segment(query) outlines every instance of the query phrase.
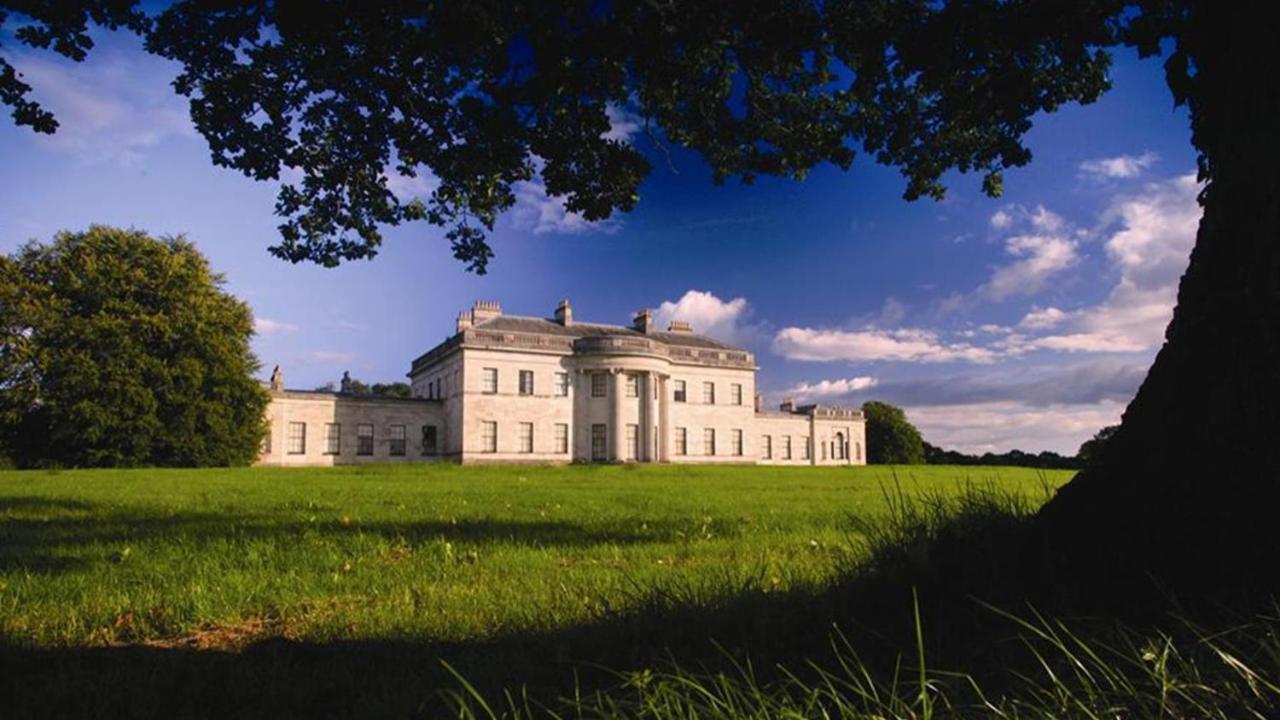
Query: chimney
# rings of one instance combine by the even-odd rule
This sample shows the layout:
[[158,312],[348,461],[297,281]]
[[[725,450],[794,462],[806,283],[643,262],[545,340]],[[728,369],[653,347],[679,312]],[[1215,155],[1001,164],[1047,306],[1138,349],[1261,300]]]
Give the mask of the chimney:
[[488,320],[502,315],[502,309],[499,303],[495,301],[491,301],[479,300],[474,303],[472,311],[472,321],[476,326]]
[[786,413],[793,413],[795,410],[795,403],[793,398],[786,398],[779,406],[780,411]]
[[637,311],[633,319],[633,329],[645,334],[649,334],[657,330],[653,314],[649,309],[642,309]]
[[473,323],[471,311],[463,311],[458,314],[455,333],[460,333],[471,327]]
[[676,320],[674,320],[669,323],[668,332],[677,333],[685,333],[690,334],[694,331],[688,322]]
[[568,299],[562,299],[556,308],[554,314],[554,320],[563,326],[567,327],[573,325],[572,308]]

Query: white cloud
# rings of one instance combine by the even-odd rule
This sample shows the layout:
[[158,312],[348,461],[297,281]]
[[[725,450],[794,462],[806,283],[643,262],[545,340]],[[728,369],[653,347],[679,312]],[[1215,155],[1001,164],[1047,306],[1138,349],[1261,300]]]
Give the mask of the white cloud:
[[1045,329],[1056,326],[1068,318],[1069,314],[1053,306],[1042,308],[1034,307],[1027,312],[1018,325],[1023,328],[1033,330]]
[[256,317],[254,320],[254,328],[257,334],[263,336],[267,336],[292,333],[297,331],[300,328],[294,324],[263,317]]
[[[997,268],[988,281],[979,290],[979,294],[990,301],[1000,301],[1013,295],[1027,295],[1036,293],[1044,288],[1049,278],[1074,265],[1079,259],[1076,242],[1059,235],[1016,235],[1005,240],[1005,253],[1021,259]],[[1049,213],[1032,221],[1043,229],[1050,230],[1061,226],[1061,218]]]
[[856,391],[872,388],[878,385],[878,379],[868,376],[859,376],[855,377],[832,380],[823,380],[816,383],[802,382],[792,386],[783,391],[783,395],[799,401],[820,398],[843,396]]
[[1160,157],[1155,153],[1149,151],[1139,155],[1122,155],[1114,157],[1093,159],[1082,162],[1079,166],[1080,176],[1094,180],[1127,179],[1136,178],[1156,163]]
[[773,342],[774,351],[790,359],[812,361],[845,361],[849,362],[888,361],[931,363],[964,361],[978,363],[992,362],[996,357],[996,352],[964,343],[945,343],[934,332],[915,328],[884,330],[872,327],[856,331],[787,327],[776,333]]
[[1038,407],[1014,401],[961,405],[906,408],[908,419],[918,427],[926,440],[935,445],[968,453],[1001,452],[1017,449],[1032,452],[1047,450],[1073,455],[1081,443],[1104,426],[1118,423],[1125,405],[1122,401],[1108,400],[1095,404],[1061,405]]
[[[87,163],[112,162],[128,167],[141,163],[148,149],[174,138],[198,139],[185,100],[174,94],[167,81],[177,74],[177,65],[139,51],[127,52],[113,48],[98,48],[80,63],[35,53],[8,51],[5,57],[33,88],[32,97],[55,114],[59,127],[53,135],[26,133],[30,139],[56,152],[67,154]],[[125,33],[119,33],[122,41],[135,42]]]
[[386,174],[388,190],[401,202],[408,202],[416,198],[426,202],[439,186],[440,182],[436,176],[424,168],[411,177],[403,174],[389,167]]
[[732,343],[744,343],[757,335],[760,328],[749,323],[750,307],[746,299],[741,297],[725,301],[710,292],[690,289],[676,301],[664,301],[658,306],[654,318],[660,329],[665,329],[672,320],[681,320],[691,324],[694,332]]
[[994,229],[1001,230],[1006,229],[1012,224],[1013,220],[1012,214],[1008,210],[1002,209],[996,211],[990,218],[990,224]]
[[905,317],[907,312],[906,307],[902,302],[893,297],[887,297],[883,304],[879,320],[880,324],[886,326],[891,326],[899,324]]
[[606,113],[610,123],[610,128],[602,137],[609,140],[614,140],[629,144],[633,138],[643,126],[643,119],[639,116],[624,108],[609,103],[606,107]]

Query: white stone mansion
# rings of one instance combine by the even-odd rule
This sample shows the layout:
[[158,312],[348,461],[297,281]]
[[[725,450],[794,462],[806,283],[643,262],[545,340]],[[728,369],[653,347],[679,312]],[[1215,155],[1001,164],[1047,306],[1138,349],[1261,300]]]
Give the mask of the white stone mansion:
[[674,322],[662,332],[647,309],[638,313],[630,327],[575,321],[569,301],[562,301],[551,319],[505,315],[496,303],[480,302],[459,315],[455,334],[413,361],[409,374],[413,399],[395,399],[336,392],[284,390],[278,373],[273,377],[268,412],[269,430],[259,462],[276,465],[321,465],[375,462],[450,460],[460,462],[636,462],[840,465],[865,463],[865,422],[859,410],[784,402],[777,412],[762,411],[755,387],[756,366],[753,354],[694,333],[687,323]]

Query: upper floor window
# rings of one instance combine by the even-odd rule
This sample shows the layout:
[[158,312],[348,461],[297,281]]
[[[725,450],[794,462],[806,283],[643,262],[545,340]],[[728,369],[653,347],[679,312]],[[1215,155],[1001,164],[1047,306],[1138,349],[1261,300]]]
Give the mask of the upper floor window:
[[287,447],[288,454],[305,454],[306,450],[306,424],[302,422],[290,422],[288,426]]
[[555,452],[559,454],[567,454],[569,451],[568,436],[568,423],[557,423],[555,426]]
[[731,393],[730,402],[734,405],[743,405],[743,389],[741,384],[735,383],[731,385]]
[[483,368],[482,377],[482,392],[489,394],[496,394],[498,391],[498,368]]
[[674,451],[676,455],[682,456],[687,455],[687,429],[683,427],[676,427],[674,439]]
[[604,373],[591,373],[591,397],[605,397],[607,393],[607,375]]
[[422,455],[435,455],[439,453],[438,444],[438,428],[434,425],[424,425],[422,428]]
[[716,434],[714,429],[710,428],[706,428],[704,431],[704,455],[711,456],[716,455]]
[[373,454],[374,450],[374,428],[372,424],[357,424],[357,455],[368,456]]
[[569,394],[569,374],[565,372],[557,372],[555,375],[555,380],[554,395],[560,397],[567,397]]
[[703,383],[703,402],[706,404],[715,404],[715,383],[708,381]]
[[682,379],[673,381],[674,394],[673,401],[682,403],[686,401],[687,396],[686,391],[686,382]]
[[389,433],[390,437],[389,452],[390,456],[402,456],[406,455],[406,429],[405,425],[399,424],[389,426]]
[[534,373],[530,370],[519,370],[519,395],[534,395]]
[[341,432],[341,428],[340,424],[334,423],[326,423],[325,427],[326,443],[325,454],[340,454]]
[[497,453],[497,421],[482,421],[481,451],[485,453]]
[[638,376],[633,374],[626,374],[625,378],[626,386],[626,397],[638,397]]
[[520,453],[533,453],[534,433],[533,423],[529,422],[521,422],[519,429]]
[[731,453],[735,456],[743,456],[743,431],[739,429],[735,429],[731,431]]

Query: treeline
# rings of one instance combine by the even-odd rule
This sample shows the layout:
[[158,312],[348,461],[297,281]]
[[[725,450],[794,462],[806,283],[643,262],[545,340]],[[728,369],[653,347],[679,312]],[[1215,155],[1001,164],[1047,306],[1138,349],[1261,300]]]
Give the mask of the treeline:
[[988,452],[981,455],[968,454],[953,450],[948,450],[923,442],[925,464],[952,465],[971,465],[1014,466],[1048,469],[1082,469],[1085,461],[1077,456],[1066,456],[1050,451],[1044,451],[1037,453],[1030,453],[1015,449],[1004,453],[994,453]]

